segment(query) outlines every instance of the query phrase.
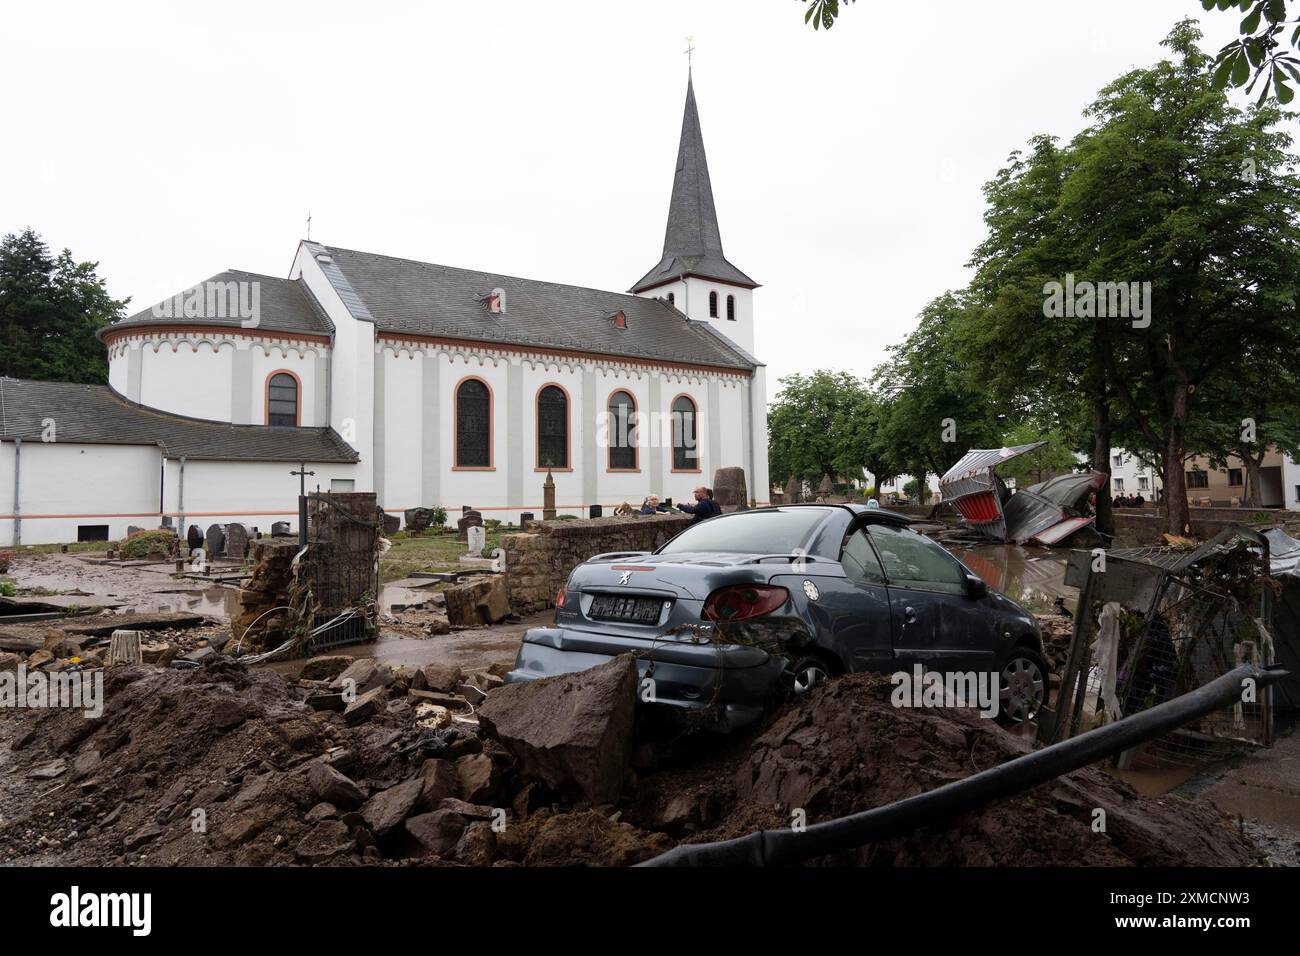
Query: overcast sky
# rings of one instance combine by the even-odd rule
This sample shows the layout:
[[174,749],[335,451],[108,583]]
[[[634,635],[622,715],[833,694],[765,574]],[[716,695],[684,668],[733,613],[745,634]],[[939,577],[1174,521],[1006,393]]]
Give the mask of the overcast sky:
[[134,312],[228,267],[284,276],[312,212],[312,239],[357,250],[623,291],[660,258],[685,90],[685,36],[694,36],[696,91],[726,254],[756,281],[757,353],[775,377],[825,367],[867,374],[912,327],[928,300],[967,281],[965,262],[983,235],[981,185],[1035,132],[1073,136],[1097,90],[1124,71],[1159,59],[1159,43],[1182,15],[1200,17],[1208,50],[1235,37],[1239,13],[1202,12],[1199,0],[953,0],[924,3],[858,0],[828,34],[805,27],[796,0],[624,0],[385,3],[68,3],[7,5],[0,40],[3,146],[0,150],[0,233],[32,226],[53,246],[98,263],[113,295],[131,298]]

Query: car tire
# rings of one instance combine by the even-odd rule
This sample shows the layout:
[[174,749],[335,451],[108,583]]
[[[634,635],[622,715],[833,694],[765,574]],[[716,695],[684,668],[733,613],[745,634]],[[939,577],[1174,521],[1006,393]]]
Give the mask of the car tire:
[[1036,717],[1049,702],[1050,688],[1050,674],[1044,659],[1037,651],[1027,646],[1019,645],[1014,647],[998,674],[999,706],[997,720],[1004,725],[1014,726]]
[[794,661],[787,669],[787,681],[791,696],[802,696],[837,673],[836,669],[821,654],[805,653],[797,656]]

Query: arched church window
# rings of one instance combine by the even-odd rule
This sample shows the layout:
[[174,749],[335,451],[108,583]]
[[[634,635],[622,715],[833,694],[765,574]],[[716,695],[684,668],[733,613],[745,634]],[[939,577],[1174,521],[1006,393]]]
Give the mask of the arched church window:
[[469,378],[461,382],[455,392],[455,468],[491,468],[491,391],[481,379]]
[[540,390],[537,397],[536,420],[536,466],[539,470],[548,468],[565,469],[569,468],[568,399],[566,392],[560,386],[548,385]]
[[300,391],[298,378],[289,372],[276,372],[267,379],[266,410],[266,420],[268,425],[295,426],[299,424],[299,401]]
[[718,317],[718,293],[715,291],[710,291],[709,296],[709,315],[714,318]]
[[700,464],[698,442],[698,415],[695,403],[687,395],[680,395],[674,401],[672,407],[673,451],[673,471],[700,471]]
[[731,321],[735,321],[735,295],[728,295],[726,300],[727,312],[726,318]]
[[637,471],[638,463],[637,457],[636,412],[635,401],[629,392],[619,390],[610,395],[608,406],[608,469],[612,471]]

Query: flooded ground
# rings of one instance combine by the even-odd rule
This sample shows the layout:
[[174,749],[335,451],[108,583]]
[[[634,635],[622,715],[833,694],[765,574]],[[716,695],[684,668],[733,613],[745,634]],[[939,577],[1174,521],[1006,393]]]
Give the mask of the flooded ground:
[[943,542],[944,547],[989,585],[1017,602],[1031,612],[1045,612],[1051,610],[1059,597],[1072,612],[1077,603],[1078,589],[1063,584],[1068,551],[1064,550],[982,542],[969,544],[954,542]]

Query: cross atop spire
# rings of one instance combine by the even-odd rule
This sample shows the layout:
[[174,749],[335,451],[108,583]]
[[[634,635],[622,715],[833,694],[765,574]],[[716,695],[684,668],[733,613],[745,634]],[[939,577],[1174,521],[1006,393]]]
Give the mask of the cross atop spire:
[[695,49],[693,36],[687,36],[686,39],[688,46],[685,53],[688,57],[688,82],[690,78],[692,66],[692,55]]
[[656,266],[634,285],[631,291],[640,292],[687,274],[717,279],[747,288],[758,287],[755,282],[725,259],[722,246],[693,84],[688,66],[688,86],[662,259]]

